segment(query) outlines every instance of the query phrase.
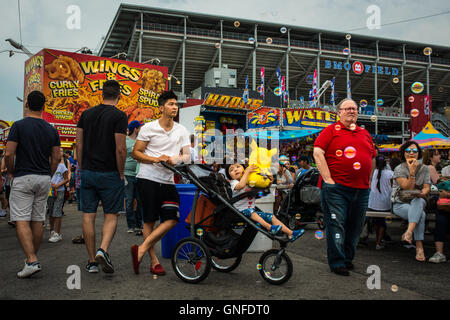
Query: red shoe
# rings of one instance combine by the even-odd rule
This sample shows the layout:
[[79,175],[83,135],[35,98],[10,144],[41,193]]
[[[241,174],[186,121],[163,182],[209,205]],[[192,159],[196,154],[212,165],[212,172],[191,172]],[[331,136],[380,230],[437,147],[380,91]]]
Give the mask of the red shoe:
[[158,275],[165,275],[166,273],[162,266],[160,265],[162,264],[157,264],[154,268],[150,267],[150,270],[153,274]]
[[132,263],[135,274],[139,274],[139,267],[140,263],[138,260],[138,250],[139,246],[137,245],[133,245],[131,248]]

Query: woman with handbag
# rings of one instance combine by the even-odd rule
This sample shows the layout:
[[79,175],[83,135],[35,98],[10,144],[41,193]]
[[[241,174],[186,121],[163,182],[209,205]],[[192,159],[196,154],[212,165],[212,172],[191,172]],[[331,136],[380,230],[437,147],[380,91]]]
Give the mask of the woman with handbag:
[[416,260],[421,262],[426,261],[423,247],[426,213],[425,215],[426,199],[430,191],[431,180],[430,179],[430,169],[425,165],[419,164],[418,160],[422,158],[422,152],[420,146],[414,141],[408,141],[403,144],[400,149],[400,156],[402,163],[395,168],[393,179],[393,189],[392,193],[393,213],[402,218],[408,220],[408,227],[406,231],[402,236],[402,240],[411,244],[413,240],[413,235],[416,242]]

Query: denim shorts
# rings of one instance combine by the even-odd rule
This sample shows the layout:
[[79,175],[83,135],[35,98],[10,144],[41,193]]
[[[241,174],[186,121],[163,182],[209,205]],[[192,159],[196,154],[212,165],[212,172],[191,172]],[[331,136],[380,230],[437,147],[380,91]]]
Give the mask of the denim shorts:
[[120,179],[120,176],[118,172],[100,172],[96,171],[82,170],[81,173],[80,198],[80,208],[83,213],[96,213],[99,201],[102,201],[104,214],[116,214],[124,209],[124,201],[125,191],[124,180]]

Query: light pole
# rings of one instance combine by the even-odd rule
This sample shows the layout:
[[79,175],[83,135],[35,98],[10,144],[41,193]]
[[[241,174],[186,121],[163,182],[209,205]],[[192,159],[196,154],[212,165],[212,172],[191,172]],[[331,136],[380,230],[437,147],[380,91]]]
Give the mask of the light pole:
[[171,81],[173,77],[175,79],[177,84],[180,85],[181,85],[181,81],[175,76],[171,74],[170,73],[167,80],[169,81],[169,90],[171,90]]
[[[87,47],[83,47],[78,50],[74,52],[76,53],[81,52],[83,54],[88,54],[92,55],[93,54],[91,50]],[[126,54],[124,53],[119,53],[119,56],[125,54],[125,58],[126,56]]]
[[34,56],[33,55],[30,51],[21,44],[17,43],[17,42],[10,38],[7,38],[9,39],[4,40],[8,42],[15,48],[22,51],[22,52],[26,54],[30,57]]
[[161,63],[160,59],[159,59],[155,57],[155,58],[150,59],[146,61],[142,62],[142,64],[146,64],[149,63],[155,65],[159,65]]
[[[121,53],[118,53],[115,55],[109,58],[111,58],[111,59],[115,58],[120,59],[121,56],[124,56],[125,60],[127,57],[127,53],[123,52],[119,52]],[[84,49],[86,48],[81,48]],[[89,48],[88,50],[90,51]]]

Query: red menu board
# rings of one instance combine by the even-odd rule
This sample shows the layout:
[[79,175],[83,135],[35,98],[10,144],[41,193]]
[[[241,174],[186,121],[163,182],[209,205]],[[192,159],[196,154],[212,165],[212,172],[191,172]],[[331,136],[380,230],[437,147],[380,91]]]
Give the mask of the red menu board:
[[68,52],[47,49],[43,49],[25,63],[25,80],[24,101],[29,93],[34,90],[41,90],[46,98],[45,110],[43,115],[44,119],[55,126],[59,132],[62,140],[73,141],[76,135],[76,125],[83,111],[102,103],[102,93],[103,83],[108,80],[116,80],[120,83],[122,95],[117,107],[127,114],[129,121],[136,120],[143,122],[151,121],[160,118],[160,113],[157,100],[160,94],[166,90],[168,78],[168,67],[142,64],[133,62]]

